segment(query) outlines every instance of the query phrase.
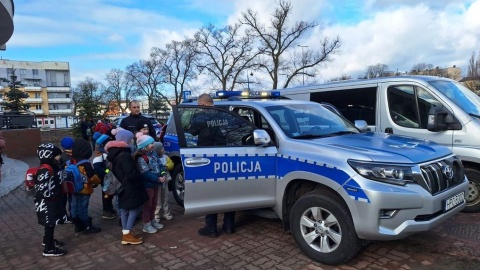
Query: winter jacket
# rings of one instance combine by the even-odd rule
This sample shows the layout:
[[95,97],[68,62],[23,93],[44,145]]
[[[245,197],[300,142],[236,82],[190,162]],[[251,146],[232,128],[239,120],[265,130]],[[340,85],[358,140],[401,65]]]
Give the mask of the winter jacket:
[[146,188],[155,188],[159,187],[162,183],[158,181],[158,178],[165,175],[161,175],[161,172],[164,171],[164,166],[161,162],[160,159],[156,153],[152,151],[142,151],[140,155],[137,155],[136,160],[137,165],[140,172],[142,176],[142,179]]
[[86,175],[88,180],[87,183],[84,183],[84,188],[78,193],[80,194],[89,195],[93,193],[94,191],[94,187],[98,186],[102,181],[102,179],[98,176],[93,168],[92,164],[89,162],[85,162],[78,166],[79,172],[85,175]]
[[126,129],[130,131],[134,134],[136,134],[137,130],[136,124],[139,119],[144,119],[148,123],[149,135],[150,136],[155,139],[156,138],[156,134],[155,130],[153,126],[148,118],[140,114],[138,115],[134,115],[130,114],[130,115],[122,120],[120,124],[120,127]]
[[107,160],[112,163],[112,170],[114,174],[119,180],[124,182],[124,191],[118,195],[119,203],[119,208],[126,210],[133,210],[142,206],[148,199],[148,195],[145,189],[141,176],[131,155],[131,149],[127,143],[120,141],[111,141],[106,144],[105,149],[108,153]]
[[61,188],[61,181],[58,172],[57,166],[52,166],[54,172],[52,176],[47,168],[42,168],[37,171],[37,177],[35,183],[35,193],[34,200],[38,221],[38,223],[44,226],[49,226],[66,223],[67,219],[66,211],[64,203],[64,195]]
[[108,129],[106,125],[104,124],[106,123],[100,122],[96,124],[94,128],[94,132],[98,132],[102,134],[106,134]]

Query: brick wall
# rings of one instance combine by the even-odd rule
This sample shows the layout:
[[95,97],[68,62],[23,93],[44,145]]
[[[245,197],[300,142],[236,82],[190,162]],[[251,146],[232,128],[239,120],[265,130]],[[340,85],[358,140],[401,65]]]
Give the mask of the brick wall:
[[47,142],[51,142],[60,147],[60,142],[63,137],[68,136],[72,136],[72,132],[71,129],[62,129],[47,131],[41,131],[37,128],[33,129],[19,129],[3,130],[1,131],[6,141],[6,145],[2,152],[10,158],[19,159],[24,157],[35,156],[37,148],[41,143]]

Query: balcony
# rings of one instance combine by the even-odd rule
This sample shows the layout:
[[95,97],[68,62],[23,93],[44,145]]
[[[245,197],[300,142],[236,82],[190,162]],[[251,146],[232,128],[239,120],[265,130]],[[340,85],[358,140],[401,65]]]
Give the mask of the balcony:
[[72,114],[72,109],[49,109],[49,114],[52,115],[67,115]]
[[28,103],[43,103],[43,98],[39,97],[40,98],[29,98],[25,99],[25,102]]
[[70,98],[48,98],[48,103],[66,103],[70,104],[72,101],[72,99]]
[[24,87],[25,91],[32,92],[40,92],[42,91],[42,87],[38,86],[26,86]]
[[42,109],[38,109],[40,110],[30,110],[30,112],[32,112],[36,114],[36,115],[40,115],[44,114],[44,110]]
[[60,86],[48,86],[47,88],[47,92],[69,92],[67,93],[71,92],[71,88],[70,87]]

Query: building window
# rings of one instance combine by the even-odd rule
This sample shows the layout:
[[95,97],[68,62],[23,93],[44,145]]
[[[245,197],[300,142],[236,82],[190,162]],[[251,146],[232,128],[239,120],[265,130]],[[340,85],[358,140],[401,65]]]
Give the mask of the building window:
[[41,97],[40,93],[35,93],[35,98],[40,98]]
[[66,98],[70,98],[70,95],[68,94],[66,94]]
[[37,110],[41,110],[42,109],[42,105],[35,105],[35,109]]
[[71,108],[70,104],[67,104],[66,107],[67,109],[71,109]]
[[32,69],[32,74],[34,75],[38,75],[38,69]]
[[26,69],[20,69],[20,75],[26,75]]

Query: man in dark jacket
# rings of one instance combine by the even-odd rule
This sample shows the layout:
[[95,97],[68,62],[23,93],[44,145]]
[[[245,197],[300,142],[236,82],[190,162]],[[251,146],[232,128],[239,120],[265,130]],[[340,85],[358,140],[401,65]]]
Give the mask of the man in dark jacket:
[[129,108],[131,112],[130,115],[125,118],[121,121],[120,126],[122,128],[131,131],[134,135],[137,131],[137,123],[139,119],[144,119],[148,124],[149,134],[152,138],[156,139],[156,133],[154,128],[149,119],[141,114],[140,111],[140,102],[135,100],[134,100],[129,103]]

